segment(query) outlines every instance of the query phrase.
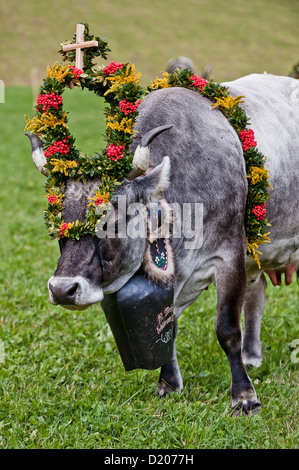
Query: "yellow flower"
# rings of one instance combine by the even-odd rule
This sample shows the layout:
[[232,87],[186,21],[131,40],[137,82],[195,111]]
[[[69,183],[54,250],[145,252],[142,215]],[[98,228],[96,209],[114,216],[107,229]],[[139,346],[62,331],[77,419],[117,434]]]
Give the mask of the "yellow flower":
[[70,65],[63,66],[59,64],[56,62],[51,69],[48,65],[47,68],[47,80],[48,78],[52,79],[56,79],[59,83],[61,83],[65,82],[65,78],[70,71]]
[[54,164],[54,166],[52,170],[54,172],[59,172],[64,173],[67,177],[69,173],[68,170],[71,169],[75,168],[79,165],[78,164],[77,162],[73,160],[67,161],[63,161],[59,159],[52,159],[50,164]]
[[134,64],[130,65],[128,64],[127,68],[126,69],[125,75],[117,75],[113,77],[107,77],[106,79],[112,83],[112,85],[104,94],[104,96],[112,92],[116,92],[119,87],[124,84],[129,83],[134,83],[138,84],[142,73],[138,73],[135,77],[135,68]]
[[168,82],[169,73],[165,72],[166,73],[161,74],[165,77],[163,78],[156,77],[155,81],[151,84],[151,88],[153,89],[157,89],[171,87],[171,86]]
[[66,125],[67,119],[67,113],[63,113],[61,120],[54,115],[50,113],[43,113],[40,118],[36,117],[30,120],[26,115],[25,117],[27,124],[24,130],[30,130],[37,135],[42,133],[48,129],[46,128],[50,128],[54,129],[57,125],[61,125],[68,129],[68,126]]
[[251,169],[251,173],[248,175],[246,176],[251,180],[251,184],[253,184],[253,185],[262,180],[266,178],[267,179],[270,177],[269,172],[265,168],[261,168],[256,166],[253,166]]
[[248,251],[252,257],[256,262],[260,270],[261,268],[261,264],[259,260],[258,254],[261,254],[261,252],[257,250],[258,246],[256,243],[248,243],[247,239],[246,237],[247,249]]
[[232,96],[228,95],[220,98],[216,98],[216,103],[212,104],[212,109],[216,108],[223,109],[229,112],[229,113],[233,112],[234,108],[241,103],[245,101],[241,99],[246,97],[242,95],[238,96],[234,98]]
[[249,241],[248,237],[246,237],[246,241],[247,249],[250,255],[256,262],[259,268],[260,270],[261,268],[261,263],[260,263],[258,255],[259,255],[263,254],[258,250],[258,245],[266,243],[270,243],[271,241],[268,236],[271,233],[269,232],[265,234],[264,234],[258,242],[256,241]]
[[88,200],[92,201],[89,203],[89,207],[93,205],[95,203],[96,206],[101,204],[109,202],[110,198],[110,194],[111,193],[107,192],[96,191],[95,196],[92,198],[88,198]]
[[54,203],[60,205],[63,198],[64,198],[64,194],[59,191],[49,190],[45,196],[51,204],[51,197]]
[[60,235],[68,236],[69,229],[70,229],[74,226],[74,222],[70,223],[64,223],[60,224]]
[[132,118],[124,118],[119,122],[118,122],[116,117],[114,116],[108,116],[108,118],[112,122],[106,121],[106,130],[111,129],[111,130],[115,130],[119,132],[123,132],[128,134],[132,134],[132,129],[135,124]]

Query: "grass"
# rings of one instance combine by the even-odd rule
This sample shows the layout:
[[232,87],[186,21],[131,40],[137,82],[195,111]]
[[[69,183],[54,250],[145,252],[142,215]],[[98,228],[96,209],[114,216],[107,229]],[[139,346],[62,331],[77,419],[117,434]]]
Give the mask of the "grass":
[[[266,71],[278,74],[288,74],[298,59],[298,6],[296,0],[272,0],[270,9],[266,0],[223,2],[219,0],[158,1],[106,0],[96,3],[90,0],[78,1],[53,0],[51,4],[34,0],[25,2],[0,0],[1,17],[5,18],[1,31],[0,50],[1,54],[0,75],[6,86],[6,103],[0,105],[0,159],[0,206],[2,222],[0,229],[0,353],[4,351],[4,360],[0,364],[0,448],[22,448],[183,449],[219,449],[298,448],[298,365],[291,361],[291,342],[299,336],[297,320],[298,308],[298,286],[294,280],[290,287],[269,288],[262,329],[262,338],[265,360],[261,368],[250,373],[264,408],[259,416],[231,419],[230,414],[230,378],[228,362],[215,337],[214,328],[216,298],[214,289],[210,288],[181,316],[177,344],[178,356],[185,387],[183,392],[162,401],[154,396],[159,371],[124,371],[115,343],[100,306],[81,312],[72,312],[48,304],[47,280],[54,272],[59,254],[58,246],[47,238],[42,218],[44,203],[43,177],[36,171],[31,159],[29,141],[23,136],[24,114],[31,114],[33,97],[30,88],[8,85],[30,85],[32,73],[36,67],[39,83],[45,74],[46,65],[56,62],[59,42],[73,37],[76,22],[87,21],[92,32],[108,38],[111,49],[110,60],[135,63],[137,71],[142,71],[144,85],[165,69],[169,58],[185,54],[193,59],[199,72],[207,64],[211,65],[213,78],[219,81],[229,80],[248,73]],[[103,130],[102,103],[91,94],[74,91],[65,95],[65,108],[71,111],[70,126],[77,139],[78,148],[86,152],[93,152],[101,147],[101,134]]]
[[70,5],[67,0],[52,0],[51,4],[37,0],[22,2],[15,0],[6,1],[0,0],[1,18],[5,18],[1,28],[0,54],[1,52],[0,77],[8,85],[30,85],[32,71],[36,68],[40,81],[44,77],[47,64],[51,65],[59,58],[57,54],[59,43],[73,37],[76,23],[81,21],[89,23],[91,32],[97,35],[107,37],[112,51],[110,60],[135,63],[137,71],[141,71],[146,84],[167,67],[168,59],[182,55],[191,57],[200,73],[207,63],[212,69],[212,77],[218,81],[226,81],[254,72],[287,75],[298,61],[298,29],[299,9],[297,0],[253,0],[231,0],[227,3],[220,0],[166,0],[162,2],[158,0],[101,0],[101,2],[73,0]]
[[[265,360],[261,368],[250,373],[263,407],[261,414],[253,417],[230,418],[230,376],[228,362],[215,337],[214,328],[216,297],[214,288],[210,288],[184,313],[179,322],[178,356],[185,387],[182,394],[176,394],[165,400],[154,396],[159,371],[124,371],[115,343],[100,306],[95,306],[83,312],[73,312],[48,304],[47,280],[54,272],[59,254],[58,246],[47,237],[42,217],[44,205],[43,177],[35,169],[31,159],[29,140],[23,135],[24,114],[30,114],[32,107],[32,96],[30,88],[8,87],[6,91],[6,103],[0,105],[1,141],[0,205],[2,222],[0,228],[0,337],[5,354],[4,361],[0,366],[0,448],[23,448],[43,449],[66,448],[139,449],[219,449],[298,448],[298,364],[292,363],[290,343],[299,336],[297,317],[298,313],[298,285],[294,280],[291,286],[278,288],[268,287],[268,299],[262,327],[262,338]],[[65,99],[70,101],[66,106],[72,113],[71,127],[83,151],[93,151],[98,148],[101,107],[94,102],[91,94],[71,92]],[[83,122],[87,123],[87,130],[84,136]]]

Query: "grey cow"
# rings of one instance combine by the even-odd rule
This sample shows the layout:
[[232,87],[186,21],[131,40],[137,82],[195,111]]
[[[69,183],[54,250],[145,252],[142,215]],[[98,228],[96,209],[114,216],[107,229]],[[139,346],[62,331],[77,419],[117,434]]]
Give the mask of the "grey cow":
[[[143,161],[150,165],[147,174],[119,187],[118,193],[126,196],[127,204],[138,201],[146,204],[162,196],[169,203],[203,203],[203,236],[201,246],[188,250],[185,245],[185,234],[172,240],[176,267],[175,294],[175,315],[177,319],[211,282],[216,286],[217,298],[216,335],[229,360],[232,380],[231,389],[233,414],[259,413],[261,406],[245,368],[247,364],[259,366],[262,360],[260,340],[260,324],[265,301],[266,279],[264,273],[268,271],[273,281],[276,273],[286,272],[288,279],[299,263],[299,212],[296,197],[289,197],[291,187],[294,196],[299,185],[299,102],[298,81],[288,77],[253,74],[225,84],[232,95],[245,95],[244,107],[250,119],[259,150],[267,156],[266,168],[270,171],[271,197],[267,203],[267,216],[271,226],[271,244],[262,244],[261,270],[251,258],[246,257],[244,218],[247,192],[247,182],[242,148],[237,134],[220,111],[212,108],[209,100],[197,93],[183,88],[169,88],[152,92],[140,104],[136,128],[138,132],[133,145],[135,152],[134,162]],[[61,241],[61,254],[55,274],[49,281],[50,301],[54,304],[61,304],[68,308],[79,309],[101,301],[105,292],[114,292],[121,288],[141,266],[146,248],[146,239],[112,238],[99,239],[87,236],[77,241],[68,239]],[[92,195],[99,182],[91,180],[86,184],[69,180],[65,193],[63,217],[65,221],[83,220],[87,205],[86,197]],[[158,393],[165,396],[173,390],[181,390],[183,385],[174,347],[173,358],[162,367],[158,384]],[[34,161],[41,171],[45,161],[39,142],[31,136]],[[158,126],[168,126],[167,130],[154,138],[148,147],[141,138]],[[245,331],[242,350],[241,313],[244,307]],[[74,195],[80,203],[74,204]]]

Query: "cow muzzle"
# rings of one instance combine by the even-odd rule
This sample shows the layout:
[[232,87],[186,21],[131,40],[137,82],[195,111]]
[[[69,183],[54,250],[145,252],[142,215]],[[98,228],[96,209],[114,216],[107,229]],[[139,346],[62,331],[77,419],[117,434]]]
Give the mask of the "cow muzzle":
[[81,276],[69,277],[52,276],[48,281],[49,299],[50,303],[54,305],[60,305],[68,309],[75,310],[83,310],[89,307],[90,305],[101,302],[103,298],[103,291],[101,287],[97,286],[92,286],[86,279]]

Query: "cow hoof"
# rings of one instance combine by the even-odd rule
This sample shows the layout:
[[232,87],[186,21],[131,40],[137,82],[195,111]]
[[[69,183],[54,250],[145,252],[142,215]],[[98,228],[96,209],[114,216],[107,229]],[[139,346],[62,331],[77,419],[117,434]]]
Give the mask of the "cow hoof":
[[242,359],[243,357],[243,362],[247,369],[249,370],[253,368],[258,368],[261,366],[263,359],[263,357],[262,356],[254,355],[249,355],[243,352]]
[[256,401],[249,399],[244,399],[244,400],[238,403],[238,405],[232,408],[232,416],[237,416],[244,415],[242,416],[250,415],[254,415],[260,413],[261,409],[261,404],[257,401]]
[[178,388],[173,387],[169,384],[163,381],[159,381],[161,382],[158,382],[157,389],[155,393],[156,396],[162,397],[166,397],[175,392],[180,391],[180,389]]
[[247,371],[251,371],[252,369],[259,368],[261,366],[262,362],[262,361],[259,362],[255,361],[251,361],[247,363],[245,363],[246,369]]

